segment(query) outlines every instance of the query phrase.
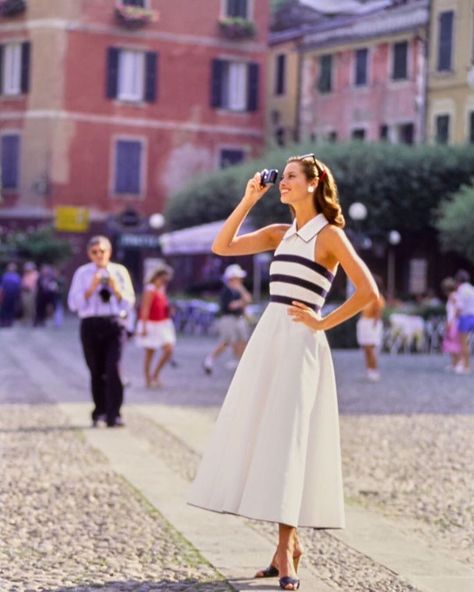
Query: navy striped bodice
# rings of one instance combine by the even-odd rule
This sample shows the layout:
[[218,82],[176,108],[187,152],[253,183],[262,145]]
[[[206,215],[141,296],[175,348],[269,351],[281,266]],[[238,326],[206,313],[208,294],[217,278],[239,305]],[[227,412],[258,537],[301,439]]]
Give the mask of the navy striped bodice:
[[326,219],[320,214],[311,220],[297,232],[295,223],[288,230],[276,251],[270,266],[270,301],[290,305],[294,299],[303,303],[317,311],[321,309],[323,305],[334,278],[333,274],[324,267],[314,261],[314,247],[317,234],[327,223]]

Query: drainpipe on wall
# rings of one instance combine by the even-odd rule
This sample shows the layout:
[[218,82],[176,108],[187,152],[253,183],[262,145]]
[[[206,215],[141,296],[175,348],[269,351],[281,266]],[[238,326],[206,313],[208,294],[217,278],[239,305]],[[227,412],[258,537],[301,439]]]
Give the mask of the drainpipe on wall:
[[419,43],[424,44],[423,58],[424,62],[421,72],[420,105],[420,130],[419,139],[422,144],[426,144],[428,139],[427,136],[428,120],[427,122],[428,114],[427,102],[428,100],[428,90],[429,68],[430,61],[429,57],[430,49],[430,37],[432,14],[432,2],[430,0],[427,7],[428,15],[426,30],[424,36],[422,30],[418,36]]

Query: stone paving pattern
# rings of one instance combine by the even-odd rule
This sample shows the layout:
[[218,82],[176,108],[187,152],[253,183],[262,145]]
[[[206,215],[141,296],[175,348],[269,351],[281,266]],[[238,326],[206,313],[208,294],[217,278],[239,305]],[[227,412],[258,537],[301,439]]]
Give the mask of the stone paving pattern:
[[[2,536],[0,544],[0,591],[118,590],[220,591],[229,589],[219,576],[130,485],[111,472],[101,455],[88,447],[78,431],[69,428],[63,416],[51,403],[54,397],[64,400],[88,400],[87,374],[82,361],[74,323],[58,331],[50,329],[29,333],[22,329],[0,332],[0,402],[4,404],[0,416],[0,439]],[[444,371],[445,360],[440,356],[403,355],[382,357],[383,381],[378,384],[367,384],[362,377],[360,352],[334,352],[341,411],[341,430],[346,499],[384,514],[407,532],[411,532],[454,558],[472,564],[474,555],[473,531],[473,487],[474,379],[470,376],[453,376]],[[205,376],[200,366],[203,354],[213,346],[213,341],[205,338],[182,338],[176,356],[178,367],[165,370],[166,388],[152,393],[141,387],[141,352],[132,345],[128,347],[123,370],[132,383],[124,412],[130,431],[148,441],[152,450],[186,480],[192,479],[199,457],[187,445],[133,408],[133,404],[153,402],[198,407],[202,413],[216,415],[232,373],[221,363],[212,377]],[[344,545],[327,531],[304,530],[305,558],[336,591],[411,592],[414,588],[389,570]],[[8,347],[28,347],[39,358],[55,366],[65,385],[64,393],[43,393],[34,382],[34,376],[23,374],[8,355]],[[255,528],[275,540],[275,526],[248,521]]]

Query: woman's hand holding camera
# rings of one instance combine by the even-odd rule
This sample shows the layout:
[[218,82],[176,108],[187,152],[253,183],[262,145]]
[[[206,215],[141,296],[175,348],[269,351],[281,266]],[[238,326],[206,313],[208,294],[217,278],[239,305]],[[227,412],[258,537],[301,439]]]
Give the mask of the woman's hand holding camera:
[[246,188],[243,199],[243,201],[250,203],[252,206],[259,201],[266,192],[270,189],[271,185],[266,185],[262,187],[261,182],[261,175],[258,171],[247,183]]

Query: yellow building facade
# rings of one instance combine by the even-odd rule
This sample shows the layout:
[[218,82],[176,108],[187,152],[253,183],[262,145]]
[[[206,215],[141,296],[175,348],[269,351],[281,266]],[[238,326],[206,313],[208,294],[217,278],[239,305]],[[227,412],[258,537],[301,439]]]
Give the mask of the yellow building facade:
[[287,35],[283,33],[276,36],[269,48],[267,67],[267,88],[266,133],[267,145],[284,145],[298,140],[300,92],[301,85],[300,80],[300,53],[299,49],[300,35]]
[[428,85],[427,143],[452,144],[474,143],[474,0],[433,0],[431,7]]

